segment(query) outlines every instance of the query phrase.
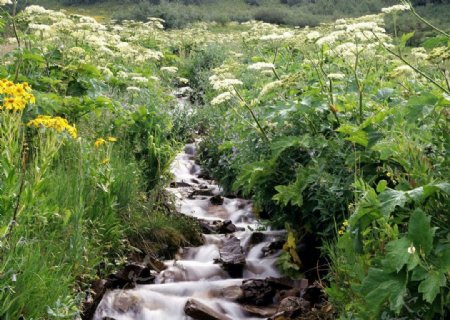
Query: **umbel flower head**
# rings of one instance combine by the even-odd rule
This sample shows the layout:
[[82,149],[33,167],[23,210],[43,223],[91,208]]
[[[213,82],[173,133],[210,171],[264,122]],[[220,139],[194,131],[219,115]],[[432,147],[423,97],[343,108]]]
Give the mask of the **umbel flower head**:
[[73,126],[70,125],[66,119],[59,117],[55,117],[40,115],[35,119],[28,122],[27,126],[38,128],[42,127],[55,130],[59,133],[63,132],[67,132],[73,139],[77,139],[77,129]]
[[8,4],[12,4],[12,1],[10,0],[0,0],[0,6],[3,6]]

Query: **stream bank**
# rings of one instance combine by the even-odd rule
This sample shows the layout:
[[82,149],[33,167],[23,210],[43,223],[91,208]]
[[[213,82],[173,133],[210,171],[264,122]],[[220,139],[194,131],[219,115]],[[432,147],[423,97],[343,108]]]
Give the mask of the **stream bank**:
[[140,265],[128,266],[111,279],[93,316],[93,320],[170,319],[215,319],[219,320],[236,319],[294,319],[318,311],[331,315],[332,309],[326,302],[319,284],[311,284],[307,280],[295,281],[282,277],[276,266],[277,259],[281,252],[286,234],[284,230],[279,231],[263,230],[255,217],[250,200],[222,196],[220,187],[211,180],[207,180],[200,167],[195,161],[197,145],[193,143],[186,145],[183,151],[175,159],[171,166],[171,171],[175,179],[166,190],[174,196],[176,209],[181,214],[196,218],[202,227],[204,243],[202,246],[181,248],[175,259],[162,262],[152,259],[147,259]]

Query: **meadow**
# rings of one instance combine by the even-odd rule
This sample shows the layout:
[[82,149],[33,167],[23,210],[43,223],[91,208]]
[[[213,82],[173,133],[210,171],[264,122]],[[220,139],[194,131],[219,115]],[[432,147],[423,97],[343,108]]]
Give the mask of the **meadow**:
[[[306,274],[318,274],[339,319],[446,319],[450,311],[450,177],[448,153],[450,149],[450,39],[448,27],[426,19],[406,1],[363,16],[333,19],[314,27],[283,26],[255,20],[238,22],[220,21],[196,22],[182,28],[165,29],[165,21],[159,18],[113,21],[31,5],[15,13],[15,1],[0,0],[1,24],[4,36],[0,73],[0,319],[78,319],[93,282],[124,264],[129,256],[172,257],[179,246],[202,242],[197,222],[176,214],[163,190],[169,181],[168,166],[184,142],[202,136],[199,160],[226,193],[252,198],[256,212],[271,228],[285,228],[290,231],[278,266],[290,277],[299,278]],[[309,246],[322,254],[321,265],[305,266],[303,252],[293,253],[300,245]],[[180,107],[172,92],[188,85],[191,89],[192,110]],[[425,25],[427,30],[412,31],[411,26]]]

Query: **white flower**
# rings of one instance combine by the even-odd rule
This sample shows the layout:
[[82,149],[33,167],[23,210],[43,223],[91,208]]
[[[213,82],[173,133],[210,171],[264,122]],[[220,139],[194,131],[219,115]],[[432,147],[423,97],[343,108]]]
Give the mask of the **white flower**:
[[237,79],[222,79],[224,80],[220,80],[213,82],[213,88],[216,90],[228,89],[238,85],[242,85],[243,84],[242,81],[241,81]]
[[395,77],[413,75],[414,73],[414,69],[407,65],[402,65],[395,68],[394,69],[391,74],[392,77]]
[[321,34],[317,31],[312,31],[308,33],[306,37],[307,37],[307,39],[311,41],[314,40],[315,40],[321,37]]
[[260,40],[265,41],[270,41],[283,40],[288,39],[293,37],[295,35],[291,32],[285,32],[282,34],[271,34],[260,37]]
[[179,68],[171,66],[169,67],[164,67],[160,68],[161,71],[169,73],[175,73],[179,70],[177,69]]
[[331,73],[327,75],[328,79],[335,80],[341,80],[345,78],[345,75],[341,73]]
[[249,65],[247,69],[252,70],[259,70],[270,69],[274,69],[275,67],[275,65],[271,63],[259,62]]
[[267,84],[263,87],[259,95],[260,97],[263,96],[277,88],[282,86],[283,82],[279,80],[275,81],[274,81]]
[[0,6],[7,5],[8,4],[12,4],[12,1],[10,0],[0,0]]
[[395,5],[390,7],[384,8],[381,9],[381,12],[388,14],[402,11],[406,11],[411,9],[409,5]]
[[127,91],[131,93],[132,92],[139,92],[142,90],[139,88],[134,86],[130,86],[126,88]]
[[409,254],[414,254],[416,251],[416,249],[412,244],[407,250]]
[[144,77],[138,76],[133,76],[131,79],[135,82],[139,84],[146,84],[148,83],[148,79]]
[[211,105],[218,105],[230,100],[234,96],[229,92],[228,91],[220,94],[213,99],[212,98]]
[[425,48],[421,47],[416,47],[418,48],[412,48],[411,51],[411,55],[418,60],[424,60],[428,59],[429,56],[428,55]]

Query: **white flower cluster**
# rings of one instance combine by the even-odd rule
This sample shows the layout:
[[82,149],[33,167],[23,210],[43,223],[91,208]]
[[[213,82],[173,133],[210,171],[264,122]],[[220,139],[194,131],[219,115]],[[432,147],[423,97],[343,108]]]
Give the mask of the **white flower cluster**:
[[10,0],[0,0],[0,6],[3,6],[8,4],[12,4],[12,1]]
[[282,86],[283,85],[283,81],[279,80],[277,80],[266,84],[262,89],[259,95],[261,97],[266,95],[276,89]]
[[164,67],[160,68],[161,71],[166,72],[172,74],[174,74],[178,72],[178,68],[173,66],[167,66],[169,67]]
[[345,75],[341,73],[331,73],[327,75],[328,79],[333,80],[341,80],[345,79]]
[[398,4],[400,5],[394,5],[390,7],[383,8],[382,7],[381,12],[388,14],[404,11],[410,10],[411,9],[409,5],[404,5]]
[[271,63],[261,62],[256,62],[258,63],[254,63],[248,66],[247,69],[252,70],[257,70],[274,69],[275,67],[275,65]]
[[211,105],[219,105],[224,103],[227,101],[231,100],[233,97],[232,93],[227,91],[220,94],[211,100]]
[[281,34],[272,33],[274,34],[265,35],[261,37],[260,38],[261,41],[277,41],[289,39],[293,37],[295,33],[291,32],[285,32]]
[[210,77],[211,84],[213,85],[214,90],[230,90],[234,88],[236,86],[243,85],[243,82],[237,79],[223,79],[211,80],[212,77]]

